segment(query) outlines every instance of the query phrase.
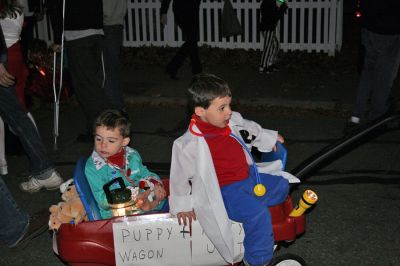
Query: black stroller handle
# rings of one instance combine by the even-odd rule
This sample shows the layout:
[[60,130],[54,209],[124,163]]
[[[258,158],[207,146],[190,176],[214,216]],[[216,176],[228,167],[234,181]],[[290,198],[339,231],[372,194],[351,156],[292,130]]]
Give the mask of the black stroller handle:
[[347,152],[358,146],[353,144],[361,144],[378,134],[379,135],[391,129],[398,129],[400,124],[400,111],[396,112],[370,122],[356,131],[349,134],[345,135],[340,139],[329,145],[323,148],[319,151],[306,159],[291,171],[290,172],[302,180],[309,176],[311,172],[313,172],[324,163],[333,158],[342,152]]

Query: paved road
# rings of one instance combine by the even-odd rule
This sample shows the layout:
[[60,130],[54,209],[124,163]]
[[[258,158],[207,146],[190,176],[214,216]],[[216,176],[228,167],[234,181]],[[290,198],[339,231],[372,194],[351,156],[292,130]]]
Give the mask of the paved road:
[[[315,190],[320,198],[317,206],[308,213],[306,233],[287,248],[282,247],[277,253],[294,253],[303,257],[310,266],[361,265],[400,265],[400,226],[398,222],[400,218],[400,166],[398,158],[400,158],[400,131],[393,131],[359,147],[333,162],[306,180],[292,195],[297,200],[300,192],[307,188]],[[286,145],[289,151],[288,170],[292,169],[306,158],[334,140],[341,137],[341,131],[345,118],[337,113],[318,113],[305,111],[278,109],[260,109],[254,110],[241,110],[246,117],[256,120],[266,128],[277,129],[286,137]],[[185,109],[179,106],[144,107],[139,106],[129,109],[133,123],[134,131],[131,145],[139,150],[145,162],[169,162],[171,146],[176,135],[164,133],[175,128],[185,117]],[[61,124],[58,151],[52,151],[52,137],[51,132],[52,110],[45,105],[34,113],[43,137],[49,148],[51,157],[57,162],[58,169],[65,178],[71,177],[74,163],[80,155],[87,156],[91,150],[91,144],[82,144],[74,142],[74,138],[85,126],[77,119],[81,114],[76,105],[69,104],[61,106]],[[0,245],[0,265],[64,265],[52,252],[50,233],[41,236],[34,240],[23,250],[12,250]],[[14,194],[21,207],[26,210],[34,211],[60,201],[57,192],[44,191],[31,195],[18,191],[17,184],[24,179],[18,175],[26,171],[27,161],[24,156],[9,158],[9,175],[4,178]]]

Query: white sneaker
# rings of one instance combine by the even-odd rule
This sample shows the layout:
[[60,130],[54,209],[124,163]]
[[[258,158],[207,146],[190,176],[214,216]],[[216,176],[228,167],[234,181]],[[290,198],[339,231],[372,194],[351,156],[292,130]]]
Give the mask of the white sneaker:
[[349,122],[356,124],[360,124],[360,118],[355,116],[351,116],[351,119],[350,117]]
[[63,180],[57,171],[54,170],[49,178],[48,178],[44,180],[36,179],[35,177],[31,177],[29,181],[20,183],[20,189],[23,191],[32,193],[40,191],[42,188],[46,188],[48,190],[52,190],[59,189],[60,186],[63,182]]
[[1,160],[0,163],[0,175],[6,175],[8,174],[8,170],[7,163],[5,160]]

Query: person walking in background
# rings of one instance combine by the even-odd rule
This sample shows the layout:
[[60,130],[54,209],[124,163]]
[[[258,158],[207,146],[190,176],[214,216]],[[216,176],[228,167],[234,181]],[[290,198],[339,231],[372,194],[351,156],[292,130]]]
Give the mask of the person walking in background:
[[[177,74],[178,70],[182,65],[186,57],[190,55],[191,62],[192,74],[194,75],[202,72],[202,67],[199,56],[198,45],[197,43],[199,38],[199,18],[200,0],[173,0],[173,10],[176,21],[181,30],[185,41],[176,54],[166,66],[165,73],[169,75],[171,79],[178,80]],[[160,13],[161,15],[161,24],[165,25],[167,22],[167,13],[171,0],[162,0]]]
[[364,61],[352,114],[345,129],[345,133],[351,131],[360,125],[361,122],[376,119],[386,114],[390,109],[391,104],[389,100],[393,84],[398,72],[400,61],[400,16],[397,14],[400,9],[400,1],[396,0],[388,0],[383,2],[378,0],[360,1],[362,30],[361,31],[362,44],[365,50]]
[[7,60],[7,50],[2,29],[0,24],[0,116],[13,130],[19,138],[30,161],[30,171],[31,173],[29,181],[20,183],[20,190],[27,192],[37,192],[43,188],[50,190],[54,189],[58,189],[63,180],[55,169],[53,162],[50,161],[47,155],[46,148],[43,143],[34,124],[20,105],[16,96],[13,86],[15,82],[15,78],[9,74],[4,65]]
[[279,20],[281,19],[288,8],[288,6],[285,0],[263,0],[260,7],[261,13],[261,21],[259,26],[264,38],[263,48],[259,70],[260,73],[269,73],[273,71],[274,67],[280,47],[279,46],[279,41],[276,35],[276,27]]
[[120,86],[120,70],[121,66],[120,57],[120,53],[123,42],[124,17],[127,11],[127,0],[103,0],[103,16],[104,44],[103,48],[104,64],[106,76],[104,87],[107,95],[115,106],[120,109],[124,109],[123,92]]
[[[0,0],[0,23],[2,28],[7,49],[7,71],[16,79],[15,89],[19,102],[24,110],[28,111],[25,98],[25,87],[27,78],[29,73],[22,55],[20,37],[24,21],[23,7],[20,6],[17,0]],[[0,116],[0,174],[5,175],[8,173],[5,155],[5,131],[4,122]],[[27,114],[34,124],[35,124],[32,114],[28,112]]]
[[[91,142],[93,138],[92,131],[92,125],[95,119],[100,112],[106,109],[114,107],[104,90],[105,76],[104,64],[102,55],[103,49],[103,5],[102,0],[86,0],[82,1],[65,1],[65,10],[64,33],[66,52],[67,59],[72,82],[78,101],[86,119],[86,132],[78,136],[77,140],[83,142]],[[51,21],[54,33],[54,41],[53,50],[60,51],[61,38],[63,30],[62,12],[63,4],[63,0],[47,0],[46,4]]]
[[24,61],[22,54],[20,38],[24,20],[23,8],[18,4],[17,0],[0,0],[0,23],[2,27],[7,49],[7,71],[16,78],[16,83],[15,88],[20,103],[26,111],[27,107],[25,99],[25,90],[26,80],[29,73]]

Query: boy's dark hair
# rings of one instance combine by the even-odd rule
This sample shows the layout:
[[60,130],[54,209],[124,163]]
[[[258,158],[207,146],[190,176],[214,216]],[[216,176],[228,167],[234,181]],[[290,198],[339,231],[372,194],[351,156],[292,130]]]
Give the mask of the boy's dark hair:
[[118,128],[123,138],[125,138],[130,137],[131,131],[131,124],[128,117],[126,113],[120,110],[114,109],[110,109],[103,111],[96,119],[94,125],[94,132],[98,126],[103,126],[110,130],[111,129],[112,130],[116,128]]
[[213,100],[220,97],[232,97],[231,91],[227,83],[222,79],[212,74],[204,73],[194,75],[188,89],[189,95],[189,106],[193,108],[198,107],[208,108]]

